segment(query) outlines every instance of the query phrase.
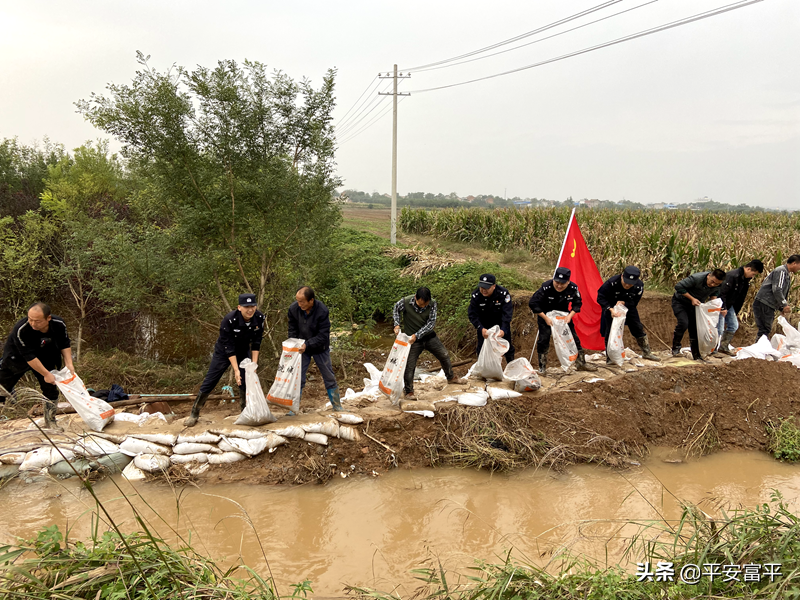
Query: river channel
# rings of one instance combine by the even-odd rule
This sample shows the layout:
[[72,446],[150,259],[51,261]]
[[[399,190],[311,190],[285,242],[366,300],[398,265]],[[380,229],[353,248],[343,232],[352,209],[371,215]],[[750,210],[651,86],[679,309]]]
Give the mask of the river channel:
[[[593,466],[574,466],[565,473],[525,471],[503,476],[474,470],[434,469],[398,470],[376,478],[340,479],[323,486],[268,487],[243,484],[178,488],[155,484],[130,483],[116,475],[114,480],[165,540],[175,540],[173,529],[191,540],[196,550],[229,565],[242,561],[264,575],[269,574],[254,529],[282,594],[287,594],[289,584],[310,579],[316,596],[341,596],[344,584],[373,587],[406,595],[418,584],[410,572],[434,558],[449,568],[463,571],[477,559],[500,561],[500,555],[511,548],[517,559],[543,565],[562,547],[594,558],[599,564],[636,562],[637,556],[622,557],[629,537],[636,529],[624,522],[680,517],[680,500],[699,504],[708,514],[769,501],[773,489],[779,490],[797,514],[800,494],[800,466],[780,463],[759,452],[726,452],[676,464],[670,451],[657,449],[643,465],[621,472]],[[86,538],[89,534],[94,501],[76,480],[58,481],[43,479],[27,484],[15,479],[0,490],[0,501],[3,505],[0,543],[35,534],[40,528],[54,524],[71,528],[70,537]],[[94,485],[105,506],[126,531],[136,528],[130,508],[110,479]]]

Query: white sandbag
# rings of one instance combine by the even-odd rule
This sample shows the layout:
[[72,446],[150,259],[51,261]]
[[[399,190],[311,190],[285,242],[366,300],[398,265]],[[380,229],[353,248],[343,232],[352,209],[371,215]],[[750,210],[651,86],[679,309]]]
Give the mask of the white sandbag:
[[306,341],[295,338],[289,338],[283,342],[281,355],[275,379],[267,395],[267,400],[271,403],[282,407],[291,409],[295,414],[299,413],[301,390],[301,369],[302,355],[299,351]]
[[166,446],[172,446],[176,443],[177,437],[175,434],[163,433],[152,434],[140,433],[134,433],[129,437],[134,437],[138,439]]
[[513,390],[502,388],[489,386],[487,389],[489,396],[492,400],[520,397],[522,394]]
[[151,418],[160,419],[167,422],[166,418],[161,412],[153,413],[143,413],[138,415],[124,412],[120,412],[115,415],[115,421],[134,423],[141,427],[147,423]]
[[721,298],[716,298],[695,307],[695,312],[697,333],[700,356],[706,356],[718,348],[720,338],[718,325],[723,304]]
[[176,444],[173,448],[173,454],[186,455],[198,453],[207,453],[211,452],[216,448],[209,444],[200,443],[184,442],[185,443]]
[[200,432],[202,433],[191,434],[189,433],[179,434],[176,441],[177,444],[186,443],[193,443],[216,444],[220,439],[220,435],[207,432]]
[[392,404],[396,404],[403,389],[403,377],[411,345],[409,336],[401,332],[397,336],[393,344],[379,381],[379,390],[391,399]]
[[459,394],[455,396],[459,404],[478,407],[486,405],[489,397],[488,393],[484,391],[478,391],[474,392],[470,392]]
[[304,423],[300,425],[304,432],[309,433],[321,433],[331,437],[338,437],[339,427],[338,421],[331,419],[326,419],[323,421],[312,423]]
[[223,436],[219,443],[219,447],[223,452],[236,451],[251,457],[258,455],[266,449],[268,441],[266,437],[250,440],[239,438],[230,438]]
[[628,307],[622,305],[612,307],[612,321],[606,349],[607,356],[612,363],[619,366],[623,365],[625,358],[625,349],[623,337],[625,322],[628,311]]
[[258,426],[264,424],[274,422],[278,419],[272,415],[263,392],[257,373],[257,364],[253,363],[248,357],[241,362],[239,366],[245,370],[246,407],[233,424],[239,425]]
[[94,431],[102,431],[106,424],[114,420],[115,412],[112,406],[102,400],[91,396],[80,378],[77,374],[73,375],[66,367],[58,371],[54,370],[50,372],[54,376],[56,386],[86,424]]
[[103,468],[106,472],[114,473],[121,472],[128,464],[132,462],[132,457],[128,456],[121,452],[118,452],[97,457],[92,462],[92,469],[98,469]]
[[206,472],[209,468],[209,463],[203,463],[202,464],[196,463],[189,463],[184,465],[184,469],[185,468],[189,474],[197,476],[202,474]]
[[340,426],[338,434],[339,434],[339,438],[347,441],[356,442],[360,441],[360,435],[358,431],[355,427],[346,426],[342,425],[344,426]]
[[538,390],[541,386],[541,381],[537,372],[530,363],[528,359],[521,357],[508,363],[503,373],[504,378],[514,382],[514,390],[517,392],[528,392]]
[[306,433],[305,438],[306,441],[322,445],[327,445],[328,441],[328,436],[320,433]]
[[208,456],[208,464],[226,464],[240,461],[246,459],[245,455],[238,452],[225,452],[221,454],[213,454]]
[[209,453],[200,452],[199,453],[185,454],[174,454],[170,456],[170,464],[176,464],[201,463],[207,463],[209,458]]
[[348,413],[337,412],[332,415],[335,418],[341,423],[349,424],[351,425],[355,424],[359,424],[363,422],[363,417],[356,415]]
[[241,438],[244,439],[257,439],[265,437],[269,434],[267,430],[241,429],[212,429],[211,432],[222,436]]
[[568,323],[565,321],[569,313],[561,311],[551,311],[545,314],[551,319],[552,324],[552,335],[555,351],[562,369],[567,372],[578,356],[578,352],[574,337]]
[[781,352],[775,350],[766,335],[762,335],[756,343],[739,349],[735,358],[739,360],[749,358],[756,358],[764,360],[768,357],[774,360],[778,360],[782,358]]
[[64,460],[72,460],[75,456],[71,450],[56,448],[52,446],[46,446],[27,453],[19,468],[20,471],[28,471],[41,470]]
[[381,371],[376,368],[372,363],[364,363],[363,367],[364,366],[368,372],[371,378],[363,380],[366,382],[370,384],[366,387],[373,386],[378,386],[382,375]]
[[276,434],[283,437],[290,438],[294,438],[303,439],[305,436],[305,432],[300,426],[296,425],[289,425],[284,427],[271,430]]
[[792,326],[784,316],[780,315],[777,319],[778,324],[782,327],[786,341],[787,346],[792,349],[800,350],[800,333],[796,328]]
[[800,354],[790,354],[780,359],[781,362],[788,362],[794,365],[795,367],[800,368]]
[[786,336],[781,334],[775,333],[770,340],[770,342],[773,348],[778,351],[785,355],[791,353],[788,349],[786,343]]
[[428,418],[433,418],[435,414],[434,411],[426,410],[409,410],[405,411],[402,411],[409,414],[414,414],[422,416]]
[[171,448],[156,443],[143,440],[132,437],[128,437],[119,445],[119,451],[130,456],[136,456],[144,454],[151,455],[167,455],[171,454]]
[[170,465],[170,458],[171,457],[159,454],[140,454],[135,457],[133,463],[135,466],[145,472],[154,473],[167,470]]
[[122,477],[129,481],[143,481],[146,477],[145,473],[140,468],[135,465],[135,462],[131,461],[123,470],[122,473]]
[[25,452],[13,452],[0,455],[0,464],[11,465],[21,465],[27,453]]
[[85,436],[77,441],[73,448],[75,454],[82,456],[94,457],[117,453],[120,452],[119,445],[102,438],[91,436]]
[[[127,437],[127,434],[119,433],[112,433],[106,431],[102,432],[93,432],[92,437],[96,439],[99,438],[104,439],[118,445]],[[116,416],[115,419],[116,422]]]
[[502,332],[499,326],[495,325],[488,329],[488,337],[484,339],[478,359],[475,365],[471,370],[471,375],[485,379],[503,380],[503,371],[501,363],[502,357],[508,350],[510,346],[509,341],[499,336]]

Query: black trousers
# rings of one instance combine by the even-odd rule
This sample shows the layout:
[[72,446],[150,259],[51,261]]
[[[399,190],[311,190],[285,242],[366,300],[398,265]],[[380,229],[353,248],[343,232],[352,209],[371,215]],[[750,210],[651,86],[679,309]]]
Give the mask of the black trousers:
[[688,328],[692,357],[699,360],[700,355],[697,332],[696,321],[696,311],[694,306],[688,301],[679,300],[673,296],[672,303],[672,308],[677,320],[676,327],[674,331],[672,347],[673,350],[680,349],[684,334]]
[[[0,384],[7,392],[11,393],[16,385],[26,372],[31,371],[38,380],[42,394],[49,400],[56,402],[59,396],[59,391],[55,384],[49,384],[44,381],[44,376],[33,370],[27,365],[21,370],[17,367],[12,368],[7,365],[0,365]],[[58,364],[43,364],[48,371],[53,370],[59,370],[61,367],[60,361]]]
[[[641,322],[638,311],[638,307],[628,308],[628,311],[625,321],[625,325],[628,326],[630,332],[633,337],[637,339],[644,337],[645,333],[643,324]],[[607,347],[612,322],[613,318],[610,310],[603,310],[601,316],[601,322],[600,327],[601,335],[604,339]]]
[[[216,351],[213,355],[206,375],[199,390],[201,394],[207,394],[214,390],[214,389],[224,374],[231,365],[228,357],[218,354]],[[245,380],[245,370],[239,368],[242,384],[239,388],[241,392],[241,398],[244,398],[246,389]],[[250,354],[243,356],[236,356],[237,365],[246,358],[250,358]]]
[[[504,333],[504,339],[509,342],[509,349],[504,356],[505,356],[507,363],[514,360],[515,353],[515,349],[513,345],[512,338],[510,330],[510,326],[502,327],[501,325],[501,329]],[[480,329],[477,334],[477,344],[476,355],[479,355],[483,344],[485,340]],[[487,330],[494,325],[484,326]]]
[[753,315],[758,329],[756,339],[756,343],[762,335],[766,335],[769,339],[775,317],[775,310],[760,301],[756,299],[753,303],[752,308]]
[[447,379],[452,379],[453,375],[449,353],[436,335],[431,335],[422,340],[418,340],[413,343],[410,348],[404,373],[404,389],[405,393],[411,393],[413,390],[413,380],[416,367],[420,355],[425,349],[435,356],[439,361]]
[[[552,328],[546,323],[542,317],[537,316],[538,332],[538,338],[536,346],[538,354],[542,356],[545,356],[549,350],[551,337],[552,337]],[[580,352],[582,348],[579,338],[572,320],[570,320],[568,326],[572,334],[578,351]]]

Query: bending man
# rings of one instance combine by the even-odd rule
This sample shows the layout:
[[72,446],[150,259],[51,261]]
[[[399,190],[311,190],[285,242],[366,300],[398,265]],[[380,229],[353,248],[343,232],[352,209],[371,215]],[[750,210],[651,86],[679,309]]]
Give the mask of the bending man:
[[[725,278],[725,272],[720,269],[714,269],[713,271],[695,273],[679,281],[675,286],[675,293],[672,298],[672,308],[677,321],[673,336],[672,351],[672,356],[680,356],[681,346],[683,336],[688,328],[689,333],[692,358],[699,361],[703,360],[700,354],[697,331],[695,307],[711,299],[719,296],[720,287]],[[724,317],[726,312],[723,308],[720,313]]]
[[615,306],[624,305],[628,310],[625,321],[632,336],[636,339],[645,359],[659,361],[658,357],[652,353],[648,339],[638,313],[638,304],[642,297],[644,288],[643,284],[640,278],[640,269],[635,266],[627,266],[622,273],[609,278],[598,290],[597,301],[602,310],[601,321],[601,334],[604,339],[607,348]]
[[513,315],[513,305],[510,293],[507,289],[496,284],[496,277],[492,274],[482,274],[479,279],[478,288],[472,291],[468,312],[468,319],[477,332],[477,354],[479,355],[485,338],[488,337],[488,329],[497,324],[502,332],[498,335],[509,341],[509,349],[505,355],[507,363],[514,360],[515,352],[511,335],[510,326]]
[[221,323],[219,336],[215,344],[212,360],[191,411],[190,415],[184,422],[185,427],[191,427],[197,424],[200,413],[208,397],[229,367],[232,367],[239,390],[239,404],[242,411],[246,404],[246,391],[244,370],[238,366],[246,358],[250,358],[252,362],[257,363],[262,339],[265,319],[263,314],[257,310],[256,294],[240,294],[238,299],[239,303],[236,310],[226,314]]
[[455,381],[448,352],[434,331],[437,315],[437,303],[432,298],[430,290],[426,287],[420,287],[415,294],[401,299],[394,306],[393,313],[395,334],[402,332],[410,336],[411,345],[404,373],[404,391],[406,399],[414,399],[413,384],[414,374],[419,356],[426,349],[438,359],[444,372],[448,383]]
[[0,386],[10,393],[26,372],[32,371],[39,383],[44,400],[44,407],[45,426],[50,429],[61,430],[56,423],[56,412],[59,393],[52,370],[60,370],[62,366],[62,359],[71,373],[75,374],[70,345],[70,341],[65,324],[62,319],[51,314],[51,307],[44,303],[38,301],[29,308],[27,316],[16,323],[6,341],[0,363]]
[[723,301],[723,308],[727,310],[727,314],[720,317],[718,324],[718,331],[721,337],[719,352],[732,356],[736,353],[728,349],[739,326],[737,315],[740,313],[753,279],[758,273],[762,273],[764,269],[763,263],[758,259],[750,261],[747,265],[726,272],[725,280],[720,289],[720,297]]

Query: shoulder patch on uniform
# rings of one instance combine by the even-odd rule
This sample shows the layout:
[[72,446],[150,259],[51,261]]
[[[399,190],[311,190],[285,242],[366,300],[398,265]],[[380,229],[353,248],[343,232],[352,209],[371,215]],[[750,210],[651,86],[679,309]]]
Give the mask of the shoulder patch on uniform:
[[506,297],[505,302],[508,303],[512,300],[511,299],[510,295],[507,294]]

